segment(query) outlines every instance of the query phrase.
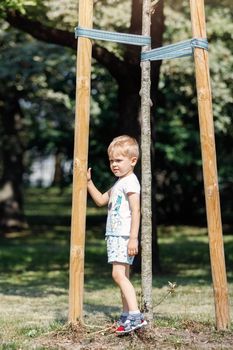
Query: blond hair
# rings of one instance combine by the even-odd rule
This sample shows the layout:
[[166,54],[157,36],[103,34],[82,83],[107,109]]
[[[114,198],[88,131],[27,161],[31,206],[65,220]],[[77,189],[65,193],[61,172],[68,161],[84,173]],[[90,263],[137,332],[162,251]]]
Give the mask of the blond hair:
[[133,157],[139,158],[139,147],[138,143],[135,138],[131,137],[127,135],[122,135],[113,139],[108,148],[108,155],[109,157],[115,152],[119,153],[130,158]]

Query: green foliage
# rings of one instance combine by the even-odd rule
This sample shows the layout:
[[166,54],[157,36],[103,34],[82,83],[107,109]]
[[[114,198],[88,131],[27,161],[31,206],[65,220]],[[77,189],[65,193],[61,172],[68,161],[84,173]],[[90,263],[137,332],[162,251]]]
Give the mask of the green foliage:
[[[13,94],[18,101],[23,115],[22,126],[19,132],[26,151],[24,162],[27,169],[33,157],[39,154],[44,156],[48,154],[59,152],[63,152],[68,158],[72,158],[73,148],[73,126],[74,104],[75,78],[75,56],[73,51],[53,45],[45,45],[36,41],[22,33],[7,28],[1,32],[2,45],[0,61],[0,98],[4,103],[6,108],[10,100],[3,96],[9,96]],[[1,148],[7,145],[4,141],[4,130],[0,122]]]
[[[4,23],[0,34],[2,45],[0,60],[0,97],[12,93],[17,95],[23,115],[23,126],[20,131],[26,152],[24,162],[27,174],[31,161],[37,156],[45,156],[50,154],[63,153],[63,160],[71,160],[73,156],[73,132],[75,97],[75,52],[58,46],[41,43],[24,34],[9,28]],[[95,63],[93,68],[92,80],[91,120],[90,143],[90,163],[94,170],[94,175],[101,186],[106,180],[106,176],[101,176],[107,163],[106,148],[112,136],[111,128],[106,134],[106,125],[111,120],[117,120],[116,109],[116,85],[112,77],[101,67]],[[0,124],[0,135],[1,133],[0,149],[6,145],[4,141],[4,131]],[[115,122],[111,122],[112,128]],[[65,181],[71,181],[68,177]],[[7,104],[8,99],[3,103]]]
[[[117,30],[125,28],[130,22],[130,18],[131,12],[130,10],[131,2],[128,0],[113,1],[109,0],[102,0],[100,1],[94,1],[94,16],[93,20],[94,24],[94,27],[109,30]],[[39,2],[44,5],[46,10],[46,15],[49,20],[57,27],[62,28],[72,28],[78,24],[78,5],[79,1],[75,0],[71,0],[67,2],[67,0],[60,0],[59,2],[55,0],[43,0]],[[38,16],[38,13],[33,13]]]
[[[196,93],[194,64],[192,58],[183,58],[163,62],[161,70],[157,108],[155,113],[156,133],[155,155],[156,173],[158,184],[157,188],[158,194],[158,218],[164,220],[173,216],[177,218],[187,217],[195,221],[201,214],[204,221],[205,215],[203,211],[204,205],[200,142]],[[219,168],[220,187],[224,196],[223,210],[224,218],[229,220],[230,215],[226,214],[231,206],[226,190],[232,181],[230,169],[233,160],[231,151],[232,145],[232,113],[233,99],[232,94],[233,88],[232,77],[233,65],[232,28],[232,13],[229,8],[219,4],[216,9],[206,5],[207,32],[209,44],[210,70],[213,98],[213,108]],[[189,9],[187,4],[174,2],[172,7],[165,7],[166,23],[166,30],[164,34],[164,44],[173,43],[191,38],[191,26]]]
[[31,6],[35,6],[36,4],[36,0],[1,0],[0,7],[0,16],[3,16],[4,18],[5,11],[10,9],[13,10],[17,10],[22,13],[25,14],[26,12],[26,7]]

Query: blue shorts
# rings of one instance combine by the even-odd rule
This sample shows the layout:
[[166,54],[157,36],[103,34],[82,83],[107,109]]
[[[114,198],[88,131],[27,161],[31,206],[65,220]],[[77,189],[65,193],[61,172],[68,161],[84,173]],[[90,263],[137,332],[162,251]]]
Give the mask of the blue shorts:
[[123,263],[131,265],[133,264],[134,256],[129,256],[128,253],[128,247],[129,237],[127,236],[108,236],[106,237],[107,247],[108,263],[119,262],[119,263]]

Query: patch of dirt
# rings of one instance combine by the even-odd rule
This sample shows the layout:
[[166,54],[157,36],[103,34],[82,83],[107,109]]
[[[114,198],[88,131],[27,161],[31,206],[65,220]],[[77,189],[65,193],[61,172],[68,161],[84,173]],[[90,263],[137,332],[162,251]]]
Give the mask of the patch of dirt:
[[182,329],[148,326],[145,328],[123,336],[115,336],[113,325],[108,325],[104,328],[96,331],[87,327],[84,327],[77,323],[67,325],[60,331],[49,334],[45,337],[37,339],[37,345],[49,350],[128,350],[139,350],[143,349],[150,350],[154,349],[165,350],[182,349],[199,350],[228,350],[233,349],[233,336],[231,331],[218,332],[205,325],[195,322],[189,321],[183,323]]

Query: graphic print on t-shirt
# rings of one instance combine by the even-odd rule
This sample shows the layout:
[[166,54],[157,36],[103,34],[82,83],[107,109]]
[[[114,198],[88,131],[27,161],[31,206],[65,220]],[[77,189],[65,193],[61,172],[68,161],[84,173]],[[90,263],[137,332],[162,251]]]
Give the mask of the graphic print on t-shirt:
[[114,202],[115,198],[114,197],[111,203],[109,203],[109,210],[111,210],[111,218],[110,216],[111,230],[112,232],[116,232],[119,227],[120,227],[122,223],[120,219],[120,209],[122,201],[122,195],[118,194],[117,198],[116,199],[115,204]]

